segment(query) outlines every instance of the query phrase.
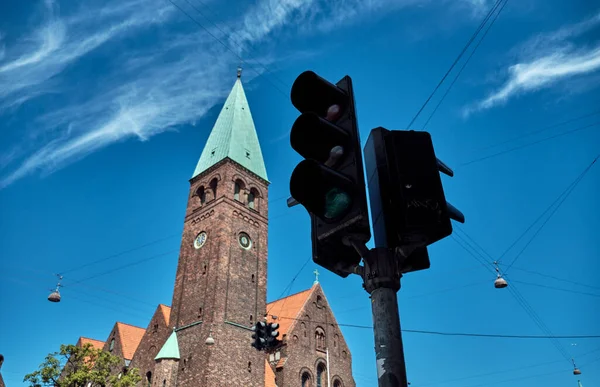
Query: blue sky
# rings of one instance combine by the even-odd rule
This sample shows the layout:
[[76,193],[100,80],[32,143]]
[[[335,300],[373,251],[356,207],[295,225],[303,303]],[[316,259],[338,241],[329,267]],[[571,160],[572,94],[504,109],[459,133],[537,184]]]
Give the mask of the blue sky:
[[[297,114],[289,101],[289,89],[296,76],[308,68],[335,82],[346,74],[353,77],[363,144],[372,128],[404,129],[494,2],[487,0],[335,0],[174,1],[207,29],[193,23],[167,0],[51,1],[0,4],[0,293],[3,317],[0,323],[0,352],[6,357],[2,373],[9,386],[21,385],[23,375],[34,370],[46,354],[82,336],[104,340],[116,320],[145,327],[157,303],[170,303],[190,177],[220,107],[233,83],[240,56],[246,63],[243,78],[271,181],[268,300],[278,298],[310,255],[309,220],[303,207],[285,208],[289,177],[300,158],[289,146],[287,134]],[[598,105],[600,78],[600,7],[589,1],[553,2],[527,0],[509,3],[426,128],[432,134],[438,156],[455,169],[455,178],[444,178],[447,198],[467,216],[461,229],[494,257],[499,257],[598,155],[600,140]],[[599,212],[600,166],[594,165],[530,244],[507,275],[511,285],[502,291],[493,289],[494,276],[450,237],[430,247],[432,269],[406,275],[398,298],[403,329],[522,335],[546,334],[517,301],[519,294],[554,335],[598,335]],[[413,386],[576,386],[568,356],[576,358],[584,387],[600,383],[600,339],[532,340],[404,334],[408,376]],[[356,277],[342,279],[322,270],[321,281],[339,323],[370,326],[369,300]],[[342,328],[353,355],[357,386],[377,386],[371,329]],[[45,300],[58,272],[65,273],[62,303],[52,304]],[[292,284],[291,293],[308,288],[314,281],[312,261]],[[544,218],[501,261],[509,264],[540,226]],[[412,128],[420,129],[450,82],[446,83]],[[159,242],[87,267],[80,266],[163,238]],[[68,285],[91,276],[85,283]]]

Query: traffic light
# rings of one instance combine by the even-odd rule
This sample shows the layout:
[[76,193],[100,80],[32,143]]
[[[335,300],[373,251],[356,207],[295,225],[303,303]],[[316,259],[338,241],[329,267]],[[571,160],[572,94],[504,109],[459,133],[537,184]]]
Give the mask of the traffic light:
[[267,324],[264,322],[257,322],[252,329],[254,333],[252,335],[252,339],[255,339],[251,345],[256,349],[260,351],[266,347],[267,341]]
[[267,349],[271,349],[276,347],[282,342],[276,338],[279,336],[279,331],[276,329],[279,329],[279,324],[277,323],[269,323],[266,327],[266,347]]
[[380,127],[372,130],[365,148],[365,155],[375,238],[376,246],[395,248],[403,256],[408,271],[419,270],[430,267],[426,246],[446,237],[452,233],[451,219],[464,223],[464,215],[446,201],[440,176],[440,172],[453,176],[452,170],[436,158],[430,134],[426,132],[408,131],[391,131]]
[[334,85],[311,71],[306,71],[297,78],[292,86],[291,97],[292,104],[302,113],[293,124],[290,136],[291,147],[304,158],[295,168],[290,179],[290,190],[292,198],[305,207],[311,216],[311,231],[314,262],[343,277],[347,276],[360,261],[361,257],[349,243],[347,237],[366,243],[371,237],[370,232],[362,156],[351,78],[346,76]]

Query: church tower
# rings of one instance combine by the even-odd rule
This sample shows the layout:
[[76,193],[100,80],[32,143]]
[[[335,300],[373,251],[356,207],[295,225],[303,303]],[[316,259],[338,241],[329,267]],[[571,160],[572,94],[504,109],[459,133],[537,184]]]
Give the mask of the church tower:
[[[251,328],[258,319],[263,319],[266,309],[267,245],[268,217],[268,180],[259,142],[241,80],[241,69],[238,69],[237,79],[218,117],[201,155],[191,180],[169,323],[174,335],[170,340],[169,353],[177,353],[177,365],[170,372],[176,372],[175,382],[178,387],[236,386],[264,387],[265,355],[251,347]],[[156,386],[164,382],[156,378]]]

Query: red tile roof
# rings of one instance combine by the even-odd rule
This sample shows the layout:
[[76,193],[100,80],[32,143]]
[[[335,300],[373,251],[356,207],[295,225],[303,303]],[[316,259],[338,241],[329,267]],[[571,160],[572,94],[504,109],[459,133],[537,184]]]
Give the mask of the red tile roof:
[[277,387],[276,383],[275,382],[275,374],[267,360],[265,358],[265,387]]
[[78,344],[82,347],[86,344],[90,344],[96,349],[101,349],[103,348],[105,343],[102,341],[89,338],[81,337],[80,337],[78,341]]
[[119,322],[117,322],[117,328],[119,333],[122,350],[123,355],[124,359],[131,360],[146,330],[143,328]]
[[[286,335],[292,325],[297,319],[306,302],[310,297],[313,290],[317,285],[312,286],[314,287],[301,292],[272,302],[267,305],[267,311],[268,315],[267,320],[269,322],[277,322],[280,326],[279,331],[281,336]],[[274,320],[272,316],[277,316],[277,320]]]
[[159,304],[161,311],[162,312],[167,325],[169,325],[171,307],[167,306],[163,304]]

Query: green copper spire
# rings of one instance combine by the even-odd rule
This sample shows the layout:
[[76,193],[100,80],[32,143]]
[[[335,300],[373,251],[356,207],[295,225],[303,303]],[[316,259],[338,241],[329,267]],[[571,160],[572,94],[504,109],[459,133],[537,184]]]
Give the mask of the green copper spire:
[[155,358],[155,360],[166,359],[174,359],[179,360],[180,358],[177,335],[174,330],[163,346]]
[[238,68],[238,76],[232,89],[222,108],[208,139],[192,177],[195,177],[227,157],[246,168],[263,179],[268,180],[260,146],[250,110],[241,81],[241,68]]

